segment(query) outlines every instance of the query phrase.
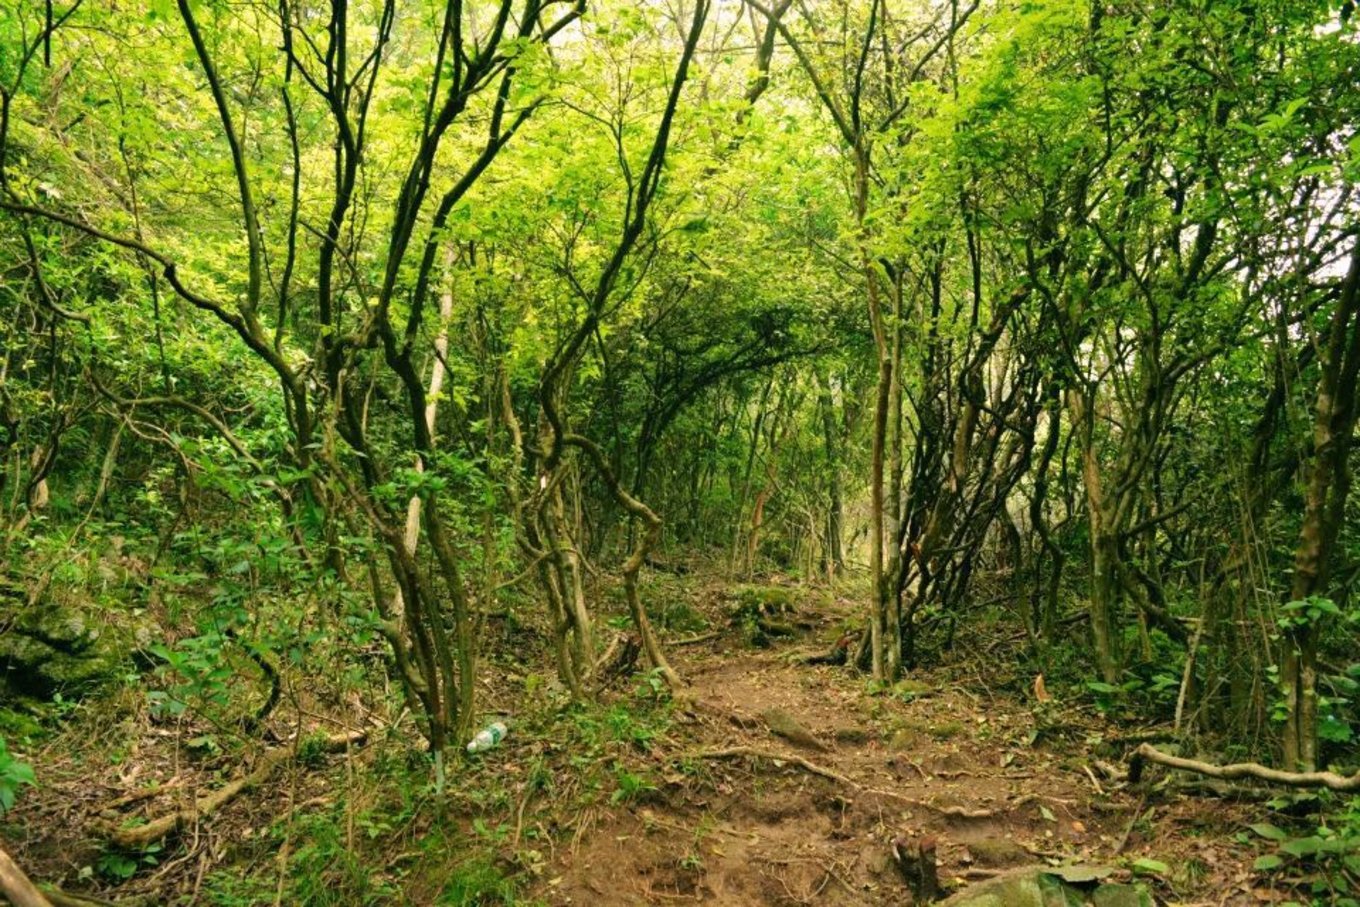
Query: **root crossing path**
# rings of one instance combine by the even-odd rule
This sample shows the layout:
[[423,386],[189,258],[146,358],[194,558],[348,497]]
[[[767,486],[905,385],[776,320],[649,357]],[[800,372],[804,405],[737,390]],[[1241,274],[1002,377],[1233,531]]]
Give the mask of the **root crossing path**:
[[758,651],[719,637],[677,650],[676,662],[690,685],[676,725],[656,754],[662,784],[648,796],[609,811],[583,816],[573,842],[559,852],[540,893],[551,904],[625,905],[694,902],[713,904],[907,904],[912,897],[893,857],[893,840],[934,844],[941,882],[955,888],[1022,866],[1076,860],[1113,864],[1149,848],[1126,833],[1140,802],[1114,777],[1101,777],[1113,764],[1086,750],[1102,738],[1099,726],[1064,727],[1054,718],[1045,727],[1030,704],[989,691],[979,676],[959,667],[903,682],[891,691],[871,691],[863,676],[844,668],[805,665],[798,657],[799,643]]

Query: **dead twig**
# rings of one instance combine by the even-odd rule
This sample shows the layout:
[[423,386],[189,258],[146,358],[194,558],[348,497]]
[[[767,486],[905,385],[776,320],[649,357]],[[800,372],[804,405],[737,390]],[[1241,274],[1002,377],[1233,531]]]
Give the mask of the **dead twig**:
[[1129,821],[1116,845],[1114,852],[1116,855],[1121,854],[1126,847],[1131,834],[1146,804],[1147,798],[1145,793],[1135,808],[1132,816]]
[[944,816],[949,817],[971,819],[981,819],[994,818],[997,813],[993,810],[982,808],[970,808],[958,806],[941,807],[927,802],[921,802],[921,805],[934,810]]

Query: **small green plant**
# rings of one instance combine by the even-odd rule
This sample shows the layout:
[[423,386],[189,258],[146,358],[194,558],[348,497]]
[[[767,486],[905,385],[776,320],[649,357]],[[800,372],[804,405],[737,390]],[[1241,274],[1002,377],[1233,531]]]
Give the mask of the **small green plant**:
[[317,732],[302,739],[299,744],[297,760],[301,765],[310,768],[318,768],[325,762],[327,738],[323,733]]
[[436,902],[440,907],[481,907],[485,905],[513,905],[517,902],[515,881],[505,876],[491,861],[478,859],[454,868]]
[[158,855],[164,847],[161,843],[153,843],[139,850],[130,852],[111,848],[104,850],[97,859],[95,867],[100,874],[111,881],[120,882],[130,879],[140,868],[159,865]]
[[659,669],[654,668],[643,675],[639,684],[635,689],[635,694],[640,698],[645,698],[660,701],[667,699],[670,692],[669,687]]
[[617,764],[614,770],[617,787],[611,796],[610,802],[616,804],[634,802],[644,799],[648,795],[657,790],[657,786],[644,776],[631,772]]
[[[1350,745],[1356,738],[1355,723],[1357,719],[1354,703],[1360,694],[1360,663],[1353,663],[1343,670],[1321,673],[1317,679],[1317,735],[1321,741],[1338,746]],[[1310,597],[1285,604],[1275,623],[1280,632],[1273,637],[1277,642],[1288,639],[1290,634],[1308,626],[1331,638],[1337,646],[1350,649],[1355,634],[1360,628],[1360,610],[1343,611],[1332,599],[1321,596]],[[1283,724],[1288,714],[1279,667],[1272,664],[1266,668],[1271,684],[1280,692],[1271,703],[1271,720]]]
[[0,816],[6,814],[14,805],[22,787],[36,785],[36,776],[30,764],[20,760],[9,752],[4,738],[0,736]]
[[148,650],[165,662],[156,672],[167,680],[166,689],[149,691],[147,695],[153,715],[175,717],[191,709],[215,715],[226,709],[230,701],[230,685],[234,672],[223,651],[228,642],[224,634],[214,631],[201,636],[186,638],[171,646],[156,644]]
[[472,820],[472,826],[475,833],[478,837],[493,845],[499,846],[509,839],[512,829],[508,824],[500,823],[493,828],[483,819],[479,817]]
[[1257,823],[1249,826],[1252,835],[1240,834],[1238,840],[1246,844],[1253,837],[1269,842],[1273,848],[1256,859],[1253,867],[1276,882],[1308,896],[1310,903],[1315,906],[1360,907],[1360,900],[1356,896],[1360,886],[1360,797],[1352,797],[1332,821],[1323,820],[1315,826],[1299,831],[1285,829],[1270,823]]
[[628,743],[642,750],[649,749],[660,730],[659,728],[642,720],[631,710],[624,706],[616,706],[607,713],[605,720],[613,740]]
[[1120,685],[1115,685],[1100,681],[1089,681],[1085,684],[1087,689],[1094,694],[1096,707],[1102,714],[1108,714],[1125,705],[1130,696],[1144,688],[1142,680],[1133,678]]

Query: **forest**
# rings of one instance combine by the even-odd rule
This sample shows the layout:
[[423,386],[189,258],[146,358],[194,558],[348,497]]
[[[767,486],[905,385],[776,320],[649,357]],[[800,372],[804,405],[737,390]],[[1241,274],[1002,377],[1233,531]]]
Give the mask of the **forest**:
[[24,907],[116,905],[1015,905],[1360,905],[1360,499],[1352,493],[1360,355],[1360,20],[1347,0],[0,0],[0,900]]

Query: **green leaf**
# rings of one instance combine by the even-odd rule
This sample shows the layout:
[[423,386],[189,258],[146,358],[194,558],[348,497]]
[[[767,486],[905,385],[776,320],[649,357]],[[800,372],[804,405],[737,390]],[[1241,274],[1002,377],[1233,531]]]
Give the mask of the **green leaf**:
[[23,762],[14,762],[6,768],[5,773],[8,778],[17,784],[21,783],[26,784],[36,784],[36,776],[31,765]]
[[1259,857],[1254,861],[1253,868],[1257,871],[1269,871],[1280,868],[1284,865],[1284,859],[1277,854],[1267,854]]
[[1165,862],[1150,858],[1140,858],[1132,862],[1131,866],[1135,873],[1163,876],[1170,873],[1170,868]]
[[1279,842],[1288,840],[1289,836],[1287,832],[1275,826],[1268,823],[1257,823],[1247,826],[1259,836],[1266,839]]
[[1292,839],[1282,843],[1280,847],[1281,851],[1295,857],[1304,857],[1317,855],[1323,850],[1326,842],[1315,836]]

